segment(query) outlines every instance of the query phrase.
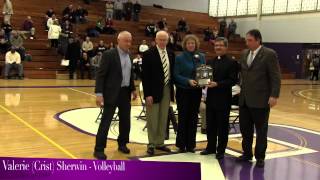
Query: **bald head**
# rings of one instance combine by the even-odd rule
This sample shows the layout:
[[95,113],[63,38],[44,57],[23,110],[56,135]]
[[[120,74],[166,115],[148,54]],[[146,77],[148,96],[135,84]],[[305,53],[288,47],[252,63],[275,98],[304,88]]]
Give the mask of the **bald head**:
[[164,49],[165,49],[168,42],[169,36],[169,34],[165,31],[159,31],[158,33],[157,31],[156,38],[156,44],[157,44],[159,48]]
[[119,48],[120,48],[124,51],[129,51],[129,50],[131,46],[132,40],[132,36],[130,32],[126,31],[123,31],[119,33],[118,36],[117,40]]

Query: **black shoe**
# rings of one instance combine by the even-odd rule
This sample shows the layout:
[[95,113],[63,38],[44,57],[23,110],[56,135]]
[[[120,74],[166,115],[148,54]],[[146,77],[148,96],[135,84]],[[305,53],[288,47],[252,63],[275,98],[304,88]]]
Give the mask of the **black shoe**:
[[126,147],[128,146],[123,145],[125,146],[120,146],[118,147],[118,151],[119,151],[125,154],[129,154],[130,153],[130,149],[128,148]]
[[4,79],[8,80],[10,78],[7,76],[6,75]]
[[147,152],[149,155],[153,156],[154,154],[154,148],[152,147],[148,147]]
[[186,153],[187,151],[185,149],[179,148],[178,153]]
[[213,151],[209,151],[206,149],[202,151],[201,150],[200,155],[204,155],[215,154],[215,152]]
[[195,153],[195,150],[193,149],[187,149],[186,151],[190,153]]
[[170,150],[169,148],[165,146],[160,146],[162,147],[156,147],[157,150],[160,150],[166,152],[171,152],[171,148]]
[[203,134],[207,134],[206,129],[201,128],[201,133]]
[[261,168],[263,168],[265,164],[264,160],[262,159],[258,159],[256,163],[256,167]]
[[216,155],[216,159],[220,160],[224,158],[224,154],[222,153],[217,153]]
[[107,156],[103,153],[105,152],[101,152],[96,151],[95,150],[93,155],[96,159],[101,160],[106,160],[107,158]]
[[252,157],[247,156],[243,155],[242,155],[238,157],[237,160],[239,162],[247,162],[253,159],[252,158]]
[[23,80],[23,77],[21,76],[18,77],[19,80]]

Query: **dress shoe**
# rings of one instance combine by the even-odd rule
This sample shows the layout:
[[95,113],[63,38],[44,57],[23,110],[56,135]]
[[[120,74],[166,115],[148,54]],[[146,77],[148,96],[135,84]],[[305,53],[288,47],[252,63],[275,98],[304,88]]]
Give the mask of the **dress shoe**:
[[179,147],[178,153],[186,153],[187,152],[186,149],[180,148]]
[[126,147],[128,146],[120,146],[118,147],[118,151],[119,151],[125,154],[129,154],[130,153],[130,149],[128,148]]
[[247,156],[243,155],[242,155],[238,157],[237,160],[239,162],[247,162],[253,159],[252,158],[252,157]]
[[148,154],[152,156],[153,154],[154,156],[154,148],[152,147],[148,147],[147,152]]
[[201,134],[207,134],[206,129],[201,128]]
[[201,150],[200,155],[204,155],[215,154],[215,152],[214,151],[210,151],[206,149],[202,151]]
[[165,146],[160,146],[162,147],[156,147],[157,150],[160,150],[166,152],[171,152],[171,148],[170,150],[169,148]]
[[263,168],[265,164],[264,160],[262,159],[258,159],[256,163],[256,166],[259,168]]
[[193,149],[187,149],[186,151],[190,153],[195,153],[195,150]]
[[107,158],[107,156],[103,153],[105,152],[101,152],[96,151],[95,150],[93,155],[96,159],[101,160],[106,160]]
[[217,153],[216,155],[216,159],[220,160],[224,158],[224,154],[222,153]]

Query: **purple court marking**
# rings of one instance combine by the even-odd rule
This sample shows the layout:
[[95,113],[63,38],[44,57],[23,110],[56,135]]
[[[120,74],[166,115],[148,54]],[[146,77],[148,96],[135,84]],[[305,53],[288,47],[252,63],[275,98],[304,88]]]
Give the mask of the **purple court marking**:
[[96,86],[92,86],[86,85],[88,86],[83,85],[85,86],[0,86],[0,89],[18,89],[16,88],[21,89],[19,88],[23,89],[27,89],[27,88],[31,89],[50,88],[77,88],[90,87],[94,87]]

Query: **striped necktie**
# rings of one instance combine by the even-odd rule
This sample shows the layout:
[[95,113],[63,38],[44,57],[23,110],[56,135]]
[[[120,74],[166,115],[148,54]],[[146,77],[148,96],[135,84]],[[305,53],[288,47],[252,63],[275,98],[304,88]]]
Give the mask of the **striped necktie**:
[[164,85],[167,85],[169,81],[169,63],[167,57],[166,52],[167,51],[163,50],[162,51],[161,59],[163,68],[164,76]]
[[249,58],[247,61],[248,68],[249,67],[250,67],[252,63],[254,58],[253,59],[254,55],[254,52],[252,51],[250,51]]

